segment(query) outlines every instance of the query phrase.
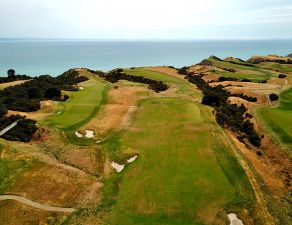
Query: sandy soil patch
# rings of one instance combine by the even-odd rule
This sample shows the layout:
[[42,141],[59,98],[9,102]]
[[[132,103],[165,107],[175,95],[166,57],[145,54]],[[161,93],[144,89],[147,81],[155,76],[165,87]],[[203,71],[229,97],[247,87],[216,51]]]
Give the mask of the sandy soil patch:
[[94,136],[94,131],[90,130],[86,130],[85,133],[85,137],[90,139],[91,138],[95,137]]
[[94,131],[95,137],[98,139],[103,138],[107,136],[109,132],[118,128],[122,126],[119,125],[124,121],[127,116],[129,111],[131,111],[134,106],[140,98],[139,93],[147,91],[147,89],[143,87],[126,87],[122,87],[114,88],[109,91],[108,98],[108,104],[104,105],[101,109],[100,113],[86,125],[82,129],[83,132],[87,130]]
[[228,214],[228,217],[230,221],[230,225],[244,225],[242,221],[243,220],[238,219],[237,215],[233,213],[229,213],[231,214]]
[[252,102],[250,102],[241,98],[237,97],[229,97],[228,100],[231,104],[235,104],[239,106],[242,104],[247,108],[249,109],[250,108],[256,106],[256,103]]
[[77,137],[82,138],[83,136],[80,132],[76,131],[75,134]]
[[114,161],[111,163],[111,165],[116,171],[118,173],[122,172],[124,170],[125,166],[124,164],[120,164]]
[[5,83],[0,84],[0,90],[3,89],[7,88],[8,87],[18,85],[26,82],[30,80],[20,80],[18,81],[17,81]]

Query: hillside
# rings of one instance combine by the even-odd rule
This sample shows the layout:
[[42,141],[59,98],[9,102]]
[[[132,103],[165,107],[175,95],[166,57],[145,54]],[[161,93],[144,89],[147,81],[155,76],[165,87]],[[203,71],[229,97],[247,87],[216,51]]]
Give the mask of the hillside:
[[[231,218],[246,225],[280,225],[290,223],[291,183],[292,115],[291,111],[292,65],[288,57],[272,56],[256,56],[247,61],[231,57],[223,59],[212,56],[198,64],[181,68],[167,67],[146,67],[117,69],[106,73],[84,68],[69,70],[58,78],[46,77],[33,78],[25,82],[20,81],[6,82],[0,88],[0,98],[5,108],[0,115],[2,120],[7,122],[3,129],[19,115],[24,116],[29,123],[21,126],[17,125],[0,138],[0,224],[96,224],[129,225],[134,224],[221,225],[230,224]],[[20,98],[15,94],[19,92],[24,100],[16,104],[8,103],[7,98]],[[23,132],[30,138],[23,141],[14,137]],[[48,95],[47,89],[56,88],[57,95]],[[30,98],[32,86],[38,90],[34,98]],[[39,107],[29,108],[27,102],[32,102]],[[30,134],[25,133],[28,128],[34,128]]]

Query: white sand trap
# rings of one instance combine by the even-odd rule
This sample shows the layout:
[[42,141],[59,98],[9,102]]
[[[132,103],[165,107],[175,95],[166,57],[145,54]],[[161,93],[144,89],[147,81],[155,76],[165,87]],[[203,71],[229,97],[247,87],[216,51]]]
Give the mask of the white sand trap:
[[90,130],[86,130],[85,133],[85,137],[88,138],[93,138],[94,136],[94,131]]
[[79,87],[79,90],[83,90],[85,88],[83,87]]
[[136,155],[132,157],[127,160],[128,163],[131,163],[135,161],[138,157],[138,155]]
[[125,165],[121,165],[113,161],[111,164],[112,167],[119,173],[124,169]]
[[237,215],[233,213],[229,213],[231,214],[228,214],[228,217],[230,221],[230,225],[244,225],[242,221],[243,220],[238,219]]
[[76,136],[80,138],[84,136],[80,133],[76,131],[75,134]]

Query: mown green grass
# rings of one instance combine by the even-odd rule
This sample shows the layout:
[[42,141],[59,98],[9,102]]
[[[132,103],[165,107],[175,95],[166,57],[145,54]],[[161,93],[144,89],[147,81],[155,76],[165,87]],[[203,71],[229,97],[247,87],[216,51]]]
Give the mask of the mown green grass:
[[260,113],[262,117],[268,125],[280,138],[283,143],[287,144],[292,146],[292,88],[290,88],[290,89],[280,94],[280,103],[278,107],[276,108],[264,108],[260,110]]
[[194,97],[198,97],[198,92],[195,92],[191,87],[189,83],[185,80],[180,79],[176,77],[164,73],[148,70],[150,69],[144,68],[136,68],[134,69],[124,69],[124,73],[125,72],[129,74],[137,76],[141,76],[149,78],[155,80],[165,82],[169,84],[175,84],[178,88],[179,89],[175,92],[178,94],[182,94],[187,95]]
[[112,157],[117,157],[117,154],[123,154],[123,150],[132,149],[139,154],[138,160],[127,166],[125,171],[119,177],[120,181],[116,202],[111,212],[110,224],[163,224],[196,225],[209,223],[213,219],[229,205],[233,203],[238,206],[238,199],[244,195],[249,196],[250,186],[244,172],[238,163],[230,148],[219,141],[215,144],[206,120],[206,116],[201,113],[201,106],[178,98],[158,98],[144,101],[137,113],[137,117],[131,129],[123,133],[119,133],[102,146],[109,151]]
[[214,63],[215,66],[221,66],[227,68],[231,68],[236,70],[238,71],[233,73],[231,72],[218,72],[219,75],[227,77],[231,77],[243,79],[250,79],[254,81],[258,81],[270,79],[274,74],[270,71],[261,68],[255,67],[251,67],[243,65],[236,64],[225,61],[221,61],[211,58],[208,59],[208,60]]
[[162,73],[154,71],[148,70],[145,68],[135,68],[133,69],[124,69],[124,72],[129,74],[137,76],[141,76],[146,77],[151,79],[165,82],[176,83],[182,83],[183,81],[175,77]]
[[56,113],[61,113],[57,115],[53,115],[48,118],[50,124],[52,124],[59,128],[64,129],[70,129],[77,125],[75,124],[81,124],[87,120],[92,114],[99,105],[101,104],[103,96],[103,92],[106,87],[106,84],[95,80],[89,80],[82,84],[85,89],[74,92],[65,92],[69,95],[70,99],[65,102],[60,102],[59,108]]
[[278,63],[263,63],[259,64],[259,66],[267,69],[271,69],[276,70],[283,73],[287,73],[292,72],[292,66],[280,64]]
[[53,126],[64,131],[69,141],[76,144],[81,145],[89,145],[93,143],[92,139],[83,138],[79,138],[74,134],[78,129],[90,121],[98,112],[102,104],[105,104],[109,87],[106,83],[101,81],[97,79],[92,78],[80,85],[85,89],[74,92],[66,92],[70,98],[65,102],[60,102],[56,114],[51,116],[47,117],[43,124],[45,124]]

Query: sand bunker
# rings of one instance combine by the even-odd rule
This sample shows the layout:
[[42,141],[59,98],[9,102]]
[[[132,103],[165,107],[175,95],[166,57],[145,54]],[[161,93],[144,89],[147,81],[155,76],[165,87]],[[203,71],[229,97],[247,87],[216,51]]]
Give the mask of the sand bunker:
[[79,87],[79,90],[83,90],[85,88],[83,87]]
[[131,163],[135,161],[138,157],[138,155],[134,156],[127,160],[128,163]]
[[244,225],[242,221],[243,220],[238,219],[237,215],[233,213],[229,213],[231,214],[228,214],[228,217],[230,221],[230,225]]
[[[111,165],[119,174],[124,169],[126,164],[119,164],[114,161],[111,163]],[[138,157],[138,155],[136,155],[132,157],[127,160],[127,164],[134,162]]]
[[76,131],[75,134],[76,136],[80,138],[84,136],[80,133]]
[[94,131],[90,130],[86,130],[85,133],[85,137],[88,138],[93,138],[94,136]]
[[119,173],[124,169],[125,165],[121,165],[117,163],[116,163],[114,160],[111,164],[112,167]]

